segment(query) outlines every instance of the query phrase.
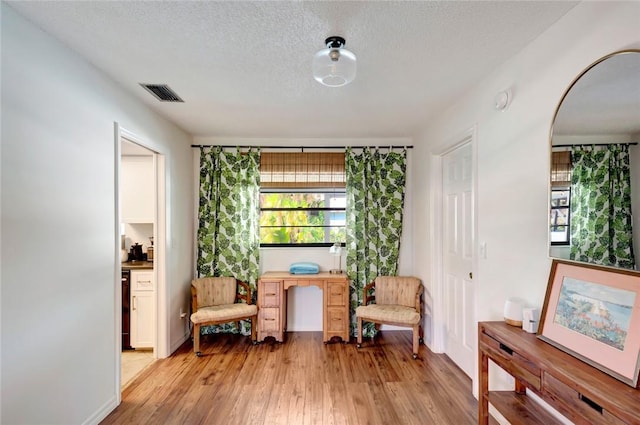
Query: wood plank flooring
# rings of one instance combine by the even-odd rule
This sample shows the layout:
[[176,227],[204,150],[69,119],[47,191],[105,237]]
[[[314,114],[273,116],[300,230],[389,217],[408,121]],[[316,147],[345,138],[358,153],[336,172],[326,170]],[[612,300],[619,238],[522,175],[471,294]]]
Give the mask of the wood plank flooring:
[[288,333],[284,344],[271,340],[253,346],[247,337],[226,334],[203,337],[201,343],[203,357],[195,357],[189,340],[171,357],[157,361],[139,375],[123,392],[121,404],[101,423],[106,424],[209,424],[242,425],[369,424],[373,425],[414,424],[477,424],[477,400],[472,396],[471,380],[444,355],[434,354],[423,345],[417,360],[411,358],[411,333],[407,331],[388,331],[379,333],[374,342],[366,339],[359,350],[354,342],[323,344],[321,332],[300,332]]

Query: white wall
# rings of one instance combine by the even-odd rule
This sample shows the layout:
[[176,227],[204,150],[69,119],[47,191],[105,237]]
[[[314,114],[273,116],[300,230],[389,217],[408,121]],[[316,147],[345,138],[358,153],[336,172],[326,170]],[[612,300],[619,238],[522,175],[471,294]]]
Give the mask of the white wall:
[[[638,23],[640,3],[582,2],[515,57],[497,68],[495,72],[439,116],[429,121],[416,143],[414,163],[428,164],[436,147],[454,140],[467,129],[477,124],[478,174],[478,243],[487,243],[487,259],[478,259],[478,267],[474,275],[477,293],[477,319],[482,320],[501,320],[504,302],[508,297],[517,296],[533,306],[542,306],[550,265],[548,241],[548,206],[549,134],[554,112],[566,88],[581,71],[597,59],[613,51],[640,46]],[[430,196],[428,189],[430,182],[430,173],[426,166],[414,169],[415,273],[426,282],[428,291],[433,290],[429,278],[432,267],[429,248]],[[513,102],[505,112],[498,112],[492,107],[495,93],[509,87],[513,90]]]
[[154,197],[155,180],[154,161],[152,156],[127,156],[123,155],[121,158],[120,173],[120,202],[121,218],[124,223],[154,223],[154,218],[155,196]]
[[154,230],[154,217],[155,199],[154,192],[155,182],[154,161],[149,150],[149,155],[122,155],[120,165],[120,203],[121,219],[125,229],[124,248],[128,252],[133,244],[138,243],[142,246],[142,252],[146,253],[148,248],[151,244],[149,238],[153,236]]
[[190,137],[134,99],[73,52],[26,21],[3,1],[1,5],[2,67],[2,139],[1,178],[2,232],[1,309],[2,331],[1,422],[9,424],[67,424],[96,423],[114,407],[120,391],[116,386],[116,347],[120,334],[116,329],[116,271],[120,255],[116,255],[115,176],[116,146],[114,136],[114,122],[151,143],[149,147],[167,155],[167,219],[169,236],[167,273],[170,345],[184,339],[184,321],[178,318],[179,307],[188,307],[188,285],[191,274],[193,237],[191,191],[192,179]]
[[128,253],[132,245],[136,243],[142,245],[142,252],[147,254],[147,248],[151,245],[149,237],[153,237],[154,229],[154,225],[151,223],[134,223],[132,224],[125,224],[125,235],[124,248]]
[[[305,146],[305,151],[312,151],[313,146],[397,146],[412,145],[412,140],[403,138],[396,139],[254,139],[200,137],[194,137],[194,144],[201,145],[246,145],[267,147],[272,146],[290,146],[294,147]],[[307,288],[294,288],[288,292],[288,304],[287,331],[322,331],[322,292],[315,287]],[[260,252],[260,272],[288,270],[291,263],[298,261],[310,261],[318,263],[322,271],[327,271],[333,268],[333,258],[329,253],[327,248],[308,248],[263,248]],[[407,181],[399,264],[399,274],[413,275],[413,267],[413,177],[412,150],[409,148],[407,156]],[[198,170],[199,156],[199,150],[194,149],[194,169]],[[198,174],[194,173],[194,185],[198,186]],[[194,192],[194,204],[198,203],[197,192]],[[345,269],[345,255],[342,256],[343,270]]]

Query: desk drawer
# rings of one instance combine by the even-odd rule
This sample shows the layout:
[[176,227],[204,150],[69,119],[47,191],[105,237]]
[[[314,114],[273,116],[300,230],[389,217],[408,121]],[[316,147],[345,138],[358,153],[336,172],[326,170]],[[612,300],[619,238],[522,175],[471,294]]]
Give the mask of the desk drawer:
[[539,367],[515,351],[506,344],[499,341],[486,334],[481,335],[480,343],[487,352],[489,352],[493,361],[506,371],[512,375],[520,376],[521,378],[534,388],[539,390],[541,387],[541,371]]
[[345,295],[347,289],[345,284],[341,282],[334,282],[328,281],[326,285],[326,297],[328,306],[342,306],[346,305],[348,299]]
[[276,331],[280,330],[280,308],[261,308],[259,311],[259,322],[260,330],[264,332]]
[[347,317],[346,317],[344,307],[338,308],[327,308],[327,316],[325,326],[326,324],[326,331],[331,333],[340,332],[344,331],[348,325]]
[[[544,374],[544,391],[571,413],[573,417],[569,418],[576,422],[580,422],[577,418],[583,418],[589,423],[597,424],[618,425],[623,425],[626,423],[611,414],[601,406],[597,402],[581,394],[567,385],[546,372]],[[569,404],[564,402],[569,400]]]
[[280,306],[280,293],[281,281],[263,281],[260,290],[260,307],[276,307]]

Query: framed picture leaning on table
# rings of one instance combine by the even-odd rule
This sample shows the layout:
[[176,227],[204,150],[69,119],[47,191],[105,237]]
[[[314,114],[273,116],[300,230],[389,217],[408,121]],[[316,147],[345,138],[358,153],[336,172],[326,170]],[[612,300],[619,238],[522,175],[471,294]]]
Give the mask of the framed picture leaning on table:
[[633,387],[637,387],[640,364],[640,272],[561,260],[553,260],[538,330],[538,337],[547,342]]

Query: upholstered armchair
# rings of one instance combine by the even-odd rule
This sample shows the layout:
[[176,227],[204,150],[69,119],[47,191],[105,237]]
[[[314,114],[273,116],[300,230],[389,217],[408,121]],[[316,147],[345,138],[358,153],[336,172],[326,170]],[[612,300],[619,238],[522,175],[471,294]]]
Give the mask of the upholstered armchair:
[[[362,325],[363,321],[379,324],[386,324],[404,327],[411,327],[413,331],[413,358],[417,359],[419,347],[423,340],[422,327],[422,299],[423,287],[420,279],[413,277],[391,276],[380,276],[364,287],[363,305],[356,308],[357,326],[358,324],[357,345],[359,349],[362,344]],[[370,295],[370,291],[374,291],[374,295]]]
[[[192,280],[191,288],[192,302],[192,313],[190,318],[193,325],[193,330],[194,351],[197,356],[201,357],[200,346],[200,332],[202,326],[235,322],[238,329],[240,320],[251,320],[251,342],[256,343],[257,306],[252,304],[251,291],[249,285],[232,277],[206,277]],[[244,288],[244,295],[239,292],[240,287]]]

